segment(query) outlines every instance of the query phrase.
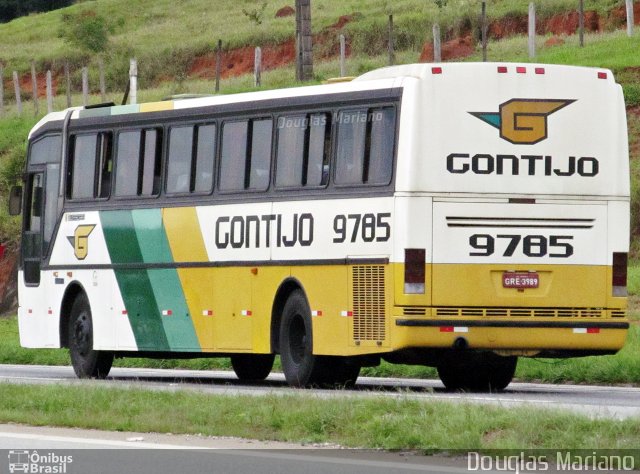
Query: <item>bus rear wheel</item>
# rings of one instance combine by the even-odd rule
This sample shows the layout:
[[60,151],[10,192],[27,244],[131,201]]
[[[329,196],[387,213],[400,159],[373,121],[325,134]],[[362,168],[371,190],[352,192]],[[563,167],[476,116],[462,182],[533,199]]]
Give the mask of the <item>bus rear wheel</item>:
[[287,382],[290,386],[299,387],[307,387],[321,382],[324,365],[321,357],[313,354],[311,314],[306,298],[301,290],[295,290],[289,296],[284,306],[282,316],[280,328],[280,352],[282,367]]
[[331,388],[349,388],[354,386],[362,368],[360,364],[347,357],[323,356],[321,360],[322,372],[319,376],[318,384]]
[[102,379],[106,378],[111,368],[113,362],[114,356],[112,352],[99,351],[93,350],[93,332],[91,312],[89,303],[85,294],[81,293],[75,300],[72,306],[68,328],[68,338],[70,357],[74,371],[79,378],[97,378]]
[[275,356],[274,354],[235,354],[231,356],[231,363],[234,371],[239,380],[244,381],[262,381],[269,375],[273,367]]
[[440,378],[447,390],[454,391],[458,390],[475,392],[496,391],[503,391],[512,380],[517,366],[517,356],[500,356],[492,352],[452,352],[438,364],[437,369]]

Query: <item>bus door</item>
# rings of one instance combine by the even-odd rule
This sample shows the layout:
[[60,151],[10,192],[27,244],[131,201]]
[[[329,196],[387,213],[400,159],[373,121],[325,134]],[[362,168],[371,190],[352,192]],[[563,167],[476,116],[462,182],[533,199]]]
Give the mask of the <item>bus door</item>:
[[24,270],[24,284],[31,286],[38,286],[40,282],[41,263],[46,259],[57,219],[59,179],[60,175],[60,166],[56,163],[51,163],[28,172],[26,182],[26,191],[24,229],[22,244],[22,266]]

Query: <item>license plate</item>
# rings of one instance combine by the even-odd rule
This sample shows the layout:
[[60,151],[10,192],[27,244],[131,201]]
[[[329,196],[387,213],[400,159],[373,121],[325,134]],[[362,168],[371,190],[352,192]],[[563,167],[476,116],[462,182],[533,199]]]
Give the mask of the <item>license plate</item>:
[[538,273],[532,272],[504,272],[502,276],[502,282],[504,288],[514,288],[518,289],[537,288],[539,287],[539,277]]

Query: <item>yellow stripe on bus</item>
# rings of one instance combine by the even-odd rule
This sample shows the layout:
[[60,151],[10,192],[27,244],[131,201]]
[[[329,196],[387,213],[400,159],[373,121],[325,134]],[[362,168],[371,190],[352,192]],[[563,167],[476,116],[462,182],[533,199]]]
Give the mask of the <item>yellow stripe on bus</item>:
[[[180,280],[199,343],[203,351],[214,351],[214,334],[215,312],[213,316],[205,315],[205,311],[213,310],[213,297],[210,291],[214,268],[203,268],[193,269],[179,268],[177,272]],[[195,207],[188,208],[169,208],[163,209],[163,220],[174,262],[209,262]]]
[[173,101],[163,101],[161,102],[157,102],[140,104],[140,112],[153,112],[170,110],[174,110],[174,105]]

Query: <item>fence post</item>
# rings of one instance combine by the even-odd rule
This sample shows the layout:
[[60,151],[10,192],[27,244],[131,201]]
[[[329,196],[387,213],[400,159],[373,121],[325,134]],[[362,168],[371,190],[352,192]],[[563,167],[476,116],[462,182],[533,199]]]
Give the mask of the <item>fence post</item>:
[[138,74],[137,61],[135,58],[131,58],[130,61],[129,78],[130,76],[130,104],[137,104],[137,76]]
[[47,105],[47,109],[48,113],[52,113],[53,111],[53,103],[52,80],[52,74],[50,70],[47,70],[46,75],[46,83]]
[[215,91],[217,94],[220,90],[221,63],[222,59],[222,40],[219,38],[217,48],[216,58],[215,77],[216,77],[215,82]]
[[4,67],[0,62],[0,117],[4,116]]
[[65,62],[64,66],[64,70],[66,85],[66,90],[67,108],[70,108],[72,106],[71,89],[71,82],[69,64],[68,62]]
[[528,33],[528,41],[529,57],[533,59],[536,55],[536,46],[535,42],[536,36],[536,14],[535,5],[532,1],[529,5]]
[[433,54],[433,60],[437,63],[442,61],[441,50],[441,36],[439,24],[435,23],[432,28],[433,40],[434,53]]
[[483,62],[487,62],[487,30],[488,28],[486,14],[486,0],[482,0],[481,20],[481,24],[482,52]]
[[254,77],[255,87],[260,87],[261,85],[262,56],[261,48],[256,46],[254,54]]
[[101,103],[105,103],[106,101],[106,87],[105,80],[104,63],[102,57],[100,57],[98,61],[99,71],[99,82],[101,98]]
[[345,37],[342,33],[339,37],[340,47],[340,77],[346,77],[346,41]]
[[394,38],[394,34],[393,15],[390,13],[389,18],[388,46],[389,60],[389,65],[392,66],[395,64],[395,59]]
[[306,81],[313,78],[313,57],[312,40],[311,17],[311,0],[296,0],[296,35],[297,47],[297,67],[298,75],[297,80]]
[[580,47],[584,47],[584,0],[579,0],[579,43]]
[[16,102],[16,106],[18,114],[18,115],[22,115],[22,108],[21,93],[18,75],[17,71],[13,71],[13,77],[14,87]]
[[39,105],[38,94],[37,77],[36,72],[35,61],[32,61],[31,66],[31,74],[32,88],[34,111],[34,116],[38,117],[39,113]]
[[627,34],[629,37],[633,36],[634,20],[634,13],[633,0],[626,0],[627,27]]
[[85,106],[89,105],[89,101],[88,97],[89,93],[88,74],[88,66],[87,68],[86,66],[82,68],[82,87],[83,101],[83,105]]

